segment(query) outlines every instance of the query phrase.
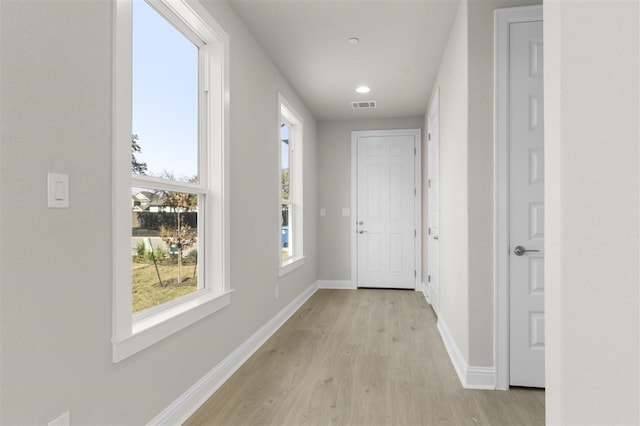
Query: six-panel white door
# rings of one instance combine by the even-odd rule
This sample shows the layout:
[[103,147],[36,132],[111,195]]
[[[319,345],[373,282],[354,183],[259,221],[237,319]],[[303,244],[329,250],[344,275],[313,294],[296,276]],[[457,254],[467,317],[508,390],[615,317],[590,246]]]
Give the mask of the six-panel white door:
[[510,176],[509,181],[510,213],[510,260],[509,264],[510,318],[510,382],[511,386],[544,387],[545,352],[544,267],[544,142],[543,109],[543,42],[542,21],[511,23],[510,30],[509,72],[510,110],[509,126]]
[[415,244],[416,238],[415,215],[415,177],[414,172],[416,139],[414,135],[400,134],[402,135],[362,136],[357,137],[357,210],[356,214],[357,226],[357,286],[362,287],[415,289]]

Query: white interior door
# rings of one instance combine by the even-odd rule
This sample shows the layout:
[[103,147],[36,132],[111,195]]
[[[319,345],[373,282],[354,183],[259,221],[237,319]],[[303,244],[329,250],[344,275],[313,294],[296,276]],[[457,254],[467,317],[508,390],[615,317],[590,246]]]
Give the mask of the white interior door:
[[439,90],[437,90],[428,114],[428,135],[427,139],[428,147],[428,181],[427,185],[428,199],[428,230],[427,234],[428,242],[428,266],[427,291],[430,302],[436,314],[439,314],[439,298],[440,294],[439,281]]
[[357,132],[356,140],[357,170],[356,231],[357,243],[357,287],[392,288],[415,288],[416,272],[415,255],[416,235],[415,208],[416,196],[415,171],[416,145],[419,140],[419,135],[403,133],[394,135],[392,131],[386,133],[382,132]]
[[509,162],[510,234],[509,286],[510,298],[510,385],[515,386],[544,387],[545,326],[544,291],[544,145],[543,118],[543,25],[541,21],[510,24],[509,78],[510,104]]

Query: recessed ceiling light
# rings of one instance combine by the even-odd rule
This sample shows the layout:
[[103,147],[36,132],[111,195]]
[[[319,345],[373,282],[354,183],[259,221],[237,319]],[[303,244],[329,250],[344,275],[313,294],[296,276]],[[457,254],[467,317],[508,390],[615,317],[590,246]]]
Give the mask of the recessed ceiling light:
[[370,92],[370,88],[366,86],[363,85],[356,88],[356,92],[361,94],[365,94]]
[[348,43],[354,45],[359,43],[360,39],[356,37],[352,37],[348,39]]

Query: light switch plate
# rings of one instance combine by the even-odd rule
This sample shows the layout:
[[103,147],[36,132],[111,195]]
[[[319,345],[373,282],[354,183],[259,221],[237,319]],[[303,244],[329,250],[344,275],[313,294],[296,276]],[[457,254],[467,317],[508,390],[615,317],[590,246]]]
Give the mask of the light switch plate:
[[47,177],[48,191],[48,208],[69,208],[69,178],[67,174],[48,173]]

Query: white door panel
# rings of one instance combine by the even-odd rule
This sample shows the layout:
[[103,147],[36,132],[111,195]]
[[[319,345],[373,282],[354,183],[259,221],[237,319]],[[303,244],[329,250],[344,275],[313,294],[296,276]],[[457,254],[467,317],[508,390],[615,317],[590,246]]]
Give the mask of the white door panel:
[[358,136],[357,141],[357,189],[357,286],[362,287],[401,288],[415,288],[415,147],[416,141],[414,135],[390,135],[388,136]]
[[[510,385],[515,386],[544,387],[544,361],[545,347],[544,324],[544,176],[543,67],[542,21],[510,24],[509,76],[510,102],[509,134],[510,170],[509,174],[510,222],[510,259],[509,263],[510,299]],[[524,250],[516,253],[518,246]]]
[[427,285],[429,301],[437,315],[439,311],[440,290],[439,285],[439,171],[439,90],[437,90],[428,114],[428,134],[427,138],[428,150],[428,181],[427,185],[428,199],[428,230],[427,234],[428,242],[428,274]]

